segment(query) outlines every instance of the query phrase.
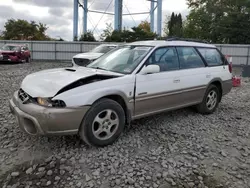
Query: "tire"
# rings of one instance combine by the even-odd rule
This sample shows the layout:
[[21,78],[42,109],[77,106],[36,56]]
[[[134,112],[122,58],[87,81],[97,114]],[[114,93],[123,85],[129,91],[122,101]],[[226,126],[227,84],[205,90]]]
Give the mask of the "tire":
[[102,147],[105,146],[113,144],[116,141],[123,131],[125,126],[125,113],[123,109],[120,104],[119,104],[115,101],[108,99],[104,98],[96,102],[86,114],[82,122],[79,130],[79,134],[82,140],[89,145]]
[[[202,103],[198,104],[196,108],[199,113],[204,114],[212,114],[217,108],[219,104],[220,100],[221,93],[220,93],[218,88],[214,85],[210,85],[207,90],[204,96]],[[210,101],[214,101],[213,102],[209,102],[209,100],[210,98]]]
[[26,59],[26,63],[31,63],[31,57],[29,57]]

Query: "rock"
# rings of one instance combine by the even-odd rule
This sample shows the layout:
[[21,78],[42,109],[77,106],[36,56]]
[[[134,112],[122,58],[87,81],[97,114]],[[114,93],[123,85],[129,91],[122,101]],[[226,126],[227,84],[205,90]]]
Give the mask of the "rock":
[[133,172],[133,168],[129,168],[128,171],[129,173]]
[[6,133],[8,132],[8,129],[4,128],[3,128],[1,132],[5,134]]
[[59,178],[61,177],[57,176],[55,177],[55,181],[57,181],[61,179]]
[[167,177],[168,173],[169,172],[163,172],[162,177],[165,178]]
[[83,158],[78,161],[80,164],[84,164],[85,163],[85,159]]
[[193,188],[195,185],[195,183],[191,182],[189,182],[188,185],[188,187]]
[[135,183],[134,179],[133,179],[130,177],[127,178],[127,183],[131,185],[133,185]]
[[47,186],[51,185],[51,181],[47,181],[46,186]]
[[64,175],[65,174],[65,170],[60,170],[60,175]]
[[91,180],[92,179],[87,173],[85,176],[85,179],[87,182]]
[[167,183],[160,185],[159,188],[172,188],[172,186],[168,183]]
[[48,170],[47,173],[48,176],[50,176],[54,173],[53,172],[52,170]]
[[153,188],[158,188],[158,185],[155,183],[153,183]]
[[88,184],[88,185],[90,188],[94,187],[94,185],[93,181],[89,181]]
[[50,163],[52,160],[52,156],[51,156],[45,159],[46,164],[47,163]]
[[16,177],[20,175],[20,173],[18,172],[12,172],[11,175],[12,177]]
[[121,184],[121,180],[120,179],[116,179],[115,182],[116,185],[120,185]]
[[160,179],[162,177],[161,173],[157,173],[156,175],[157,179]]
[[76,185],[76,187],[81,187],[82,185],[81,181],[80,183],[79,181]]
[[92,173],[94,176],[99,176],[100,174],[100,169],[97,169],[96,171]]
[[38,170],[38,172],[42,172],[45,171],[45,167],[39,167]]
[[198,179],[201,181],[203,181],[203,177],[202,176],[198,176]]
[[226,157],[228,155],[223,151],[220,152],[223,157]]
[[26,170],[26,174],[32,174],[33,170],[33,168],[31,167]]
[[213,163],[212,166],[214,167],[218,167],[218,163]]

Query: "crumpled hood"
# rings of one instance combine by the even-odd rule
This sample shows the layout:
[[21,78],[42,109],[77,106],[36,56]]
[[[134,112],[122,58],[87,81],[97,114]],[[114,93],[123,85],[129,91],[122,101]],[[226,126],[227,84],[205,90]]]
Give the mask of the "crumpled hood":
[[91,60],[96,59],[103,55],[103,53],[95,53],[89,52],[87,53],[83,53],[75,55],[73,58],[80,58],[87,59]]
[[86,78],[95,75],[110,75],[119,76],[123,74],[121,74],[108,71],[94,69],[83,67],[73,67],[75,68],[69,67],[71,68],[61,68],[45,70],[34,73],[27,76],[26,76],[21,85],[21,88],[32,97],[51,97],[55,96],[58,92],[59,91],[66,86],[78,80]]

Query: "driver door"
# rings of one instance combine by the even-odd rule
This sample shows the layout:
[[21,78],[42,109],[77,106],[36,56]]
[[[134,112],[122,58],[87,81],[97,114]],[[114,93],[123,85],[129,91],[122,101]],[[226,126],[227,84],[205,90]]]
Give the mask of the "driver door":
[[148,60],[145,66],[152,64],[158,65],[160,68],[160,72],[158,73],[142,75],[140,73],[136,75],[136,82],[135,105],[135,118],[137,118],[156,113],[169,109],[173,108],[179,105],[178,99],[179,95],[177,91],[181,89],[180,79],[180,75],[178,74],[179,66],[179,62],[177,53],[175,47],[162,47],[164,48],[159,48],[154,51]]

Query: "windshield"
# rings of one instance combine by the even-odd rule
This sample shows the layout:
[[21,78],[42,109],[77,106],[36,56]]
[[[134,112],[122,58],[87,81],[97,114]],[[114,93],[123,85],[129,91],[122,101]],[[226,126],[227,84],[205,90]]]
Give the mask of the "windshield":
[[3,45],[5,46],[1,47],[1,50],[10,51],[20,51],[20,47],[19,46],[7,45]]
[[87,66],[87,67],[91,68],[102,69],[114,72],[116,72],[124,74],[129,74],[133,72],[133,71],[139,64],[142,60],[149,52],[153,47],[145,46],[137,46],[134,45],[130,46],[125,46],[117,48],[101,57]]
[[115,48],[117,47],[115,46],[109,46],[105,45],[101,45],[99,46],[98,46],[92,50],[91,51],[91,52],[98,53],[106,53],[110,51]]

